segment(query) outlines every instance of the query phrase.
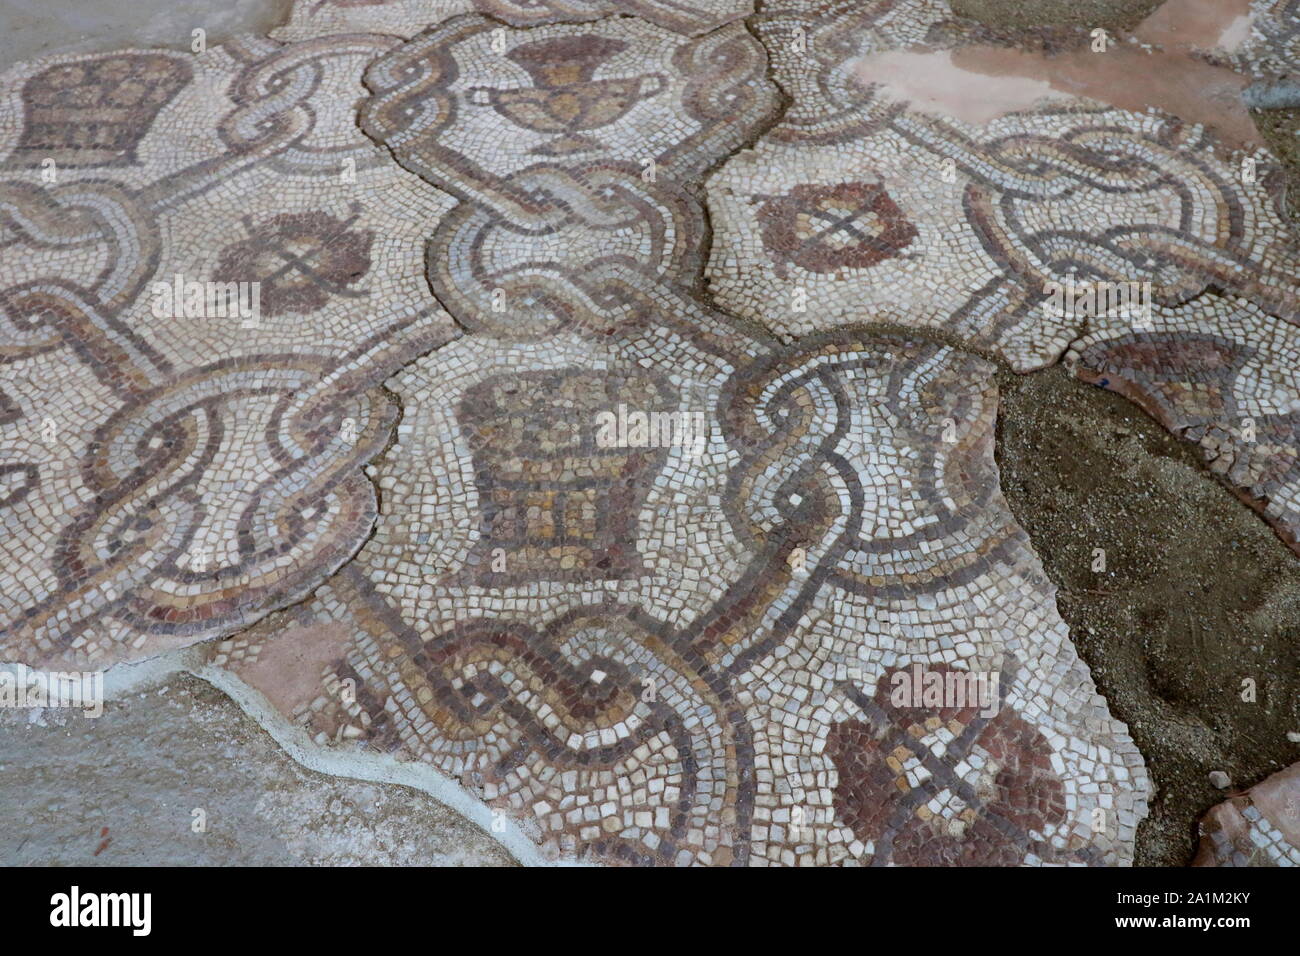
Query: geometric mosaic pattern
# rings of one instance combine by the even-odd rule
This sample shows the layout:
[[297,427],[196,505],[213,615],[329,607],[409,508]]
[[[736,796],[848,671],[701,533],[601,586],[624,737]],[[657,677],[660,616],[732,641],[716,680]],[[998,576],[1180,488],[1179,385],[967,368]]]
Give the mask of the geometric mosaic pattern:
[[[407,409],[403,436],[376,468],[386,505],[373,541],[309,603],[216,647],[214,660],[260,690],[321,742],[357,740],[428,763],[519,818],[556,856],[642,863],[794,863],[942,861],[1122,862],[1147,788],[1140,756],[1095,693],[1054,609],[1052,590],[997,491],[991,448],[996,399],[988,364],[931,344],[868,334],[784,347],[738,335],[709,313],[683,301],[661,330],[634,326],[594,351],[577,336],[556,337],[542,360],[528,347],[470,336],[416,363],[394,381]],[[548,522],[534,533],[532,551],[505,548],[499,574],[488,563],[496,536],[472,441],[483,383],[514,382],[518,435],[533,437],[529,488],[556,493],[572,480],[545,447],[592,440],[573,431],[567,395],[590,386],[575,362],[596,360],[629,396],[649,358],[687,405],[705,410],[709,440],[698,455],[673,448],[664,462],[639,462],[637,522],[622,551],[638,568],[566,564],[603,529]],[[998,675],[997,717],[873,705],[895,673],[919,666]],[[277,690],[278,643],[318,642],[319,679],[310,695]],[[876,726],[915,748],[897,780],[859,772],[873,746],[858,728]],[[858,819],[845,804],[893,807],[902,835]],[[518,383],[545,370],[553,403],[524,394]],[[962,422],[950,443],[943,440],[945,421]],[[735,371],[743,347],[755,355]],[[689,378],[672,369],[703,367]],[[1094,818],[1115,828],[1095,833]]]
[[708,190],[719,240],[709,268],[710,288],[720,305],[790,335],[870,317],[907,326],[940,328],[1004,358],[1022,372],[1052,363],[1081,331],[1086,316],[1047,314],[1044,290],[1054,284],[1146,282],[1156,316],[1204,295],[1245,297],[1284,319],[1300,314],[1295,256],[1280,243],[1286,233],[1262,184],[1236,184],[1236,165],[1215,158],[1204,136],[1172,117],[1132,117],[1115,110],[1057,109],[997,119],[979,131],[870,98],[853,115],[866,131],[842,137],[820,127],[774,130],[770,141],[711,178]]
[[[866,331],[803,338],[791,347],[706,308],[690,295],[702,232],[697,200],[680,186],[745,141],[775,111],[760,48],[738,25],[690,40],[632,20],[507,32],[503,49],[493,22],[462,17],[418,36],[371,66],[361,124],[407,167],[461,199],[431,237],[429,281],[437,297],[471,334],[408,366],[391,381],[406,410],[397,442],[375,466],[385,503],[373,540],[307,604],[217,647],[215,657],[323,742],[356,740],[429,763],[517,819],[555,857],[646,863],[1120,862],[1126,858],[1147,785],[1140,757],[1095,693],[1052,606],[1050,587],[1000,496],[991,452],[996,400],[990,364],[943,346]],[[894,674],[914,667],[994,676],[997,716],[873,705]],[[596,414],[619,403],[702,418],[701,444],[610,450],[594,460]],[[278,643],[319,640],[316,692],[277,690]],[[913,748],[897,779],[862,769],[878,735]],[[892,813],[884,824],[860,820],[863,807]]]
[[684,38],[641,20],[617,18],[578,28],[561,26],[508,31],[489,19],[462,16],[421,35],[372,65],[365,79],[374,96],[361,108],[361,127],[387,144],[402,165],[462,200],[434,230],[429,249],[429,280],[443,306],[468,330],[513,338],[535,338],[575,325],[608,324],[620,310],[587,274],[600,262],[640,272],[648,282],[690,281],[698,272],[705,226],[698,201],[684,185],[746,140],[777,108],[776,92],[763,81],[763,51],[740,24],[731,24],[698,39]]
[[[101,667],[199,643],[192,666],[223,670],[326,752],[368,750],[427,765],[515,823],[550,859],[646,865],[1113,865],[1130,863],[1150,789],[1143,758],[1096,690],[1056,610],[1055,591],[1002,496],[993,455],[999,361],[1024,372],[1064,359],[1083,377],[1127,394],[1189,441],[1294,544],[1300,535],[1295,325],[1300,316],[1300,265],[1274,197],[1268,159],[1170,115],[1075,101],[1023,109],[978,127],[913,108],[858,78],[863,53],[943,42],[952,16],[944,2],[718,1],[508,0],[297,0],[284,27],[195,55],[154,50],[44,58],[0,75],[0,558],[0,659]],[[1140,316],[1043,309],[1049,284],[1145,282],[1151,308]],[[1291,42],[1282,2],[1260,14],[1253,63]],[[257,308],[213,315],[211,292],[257,283]]]
[[[1203,297],[1239,296],[1288,321],[1300,316],[1300,267],[1266,185],[1267,153],[1232,154],[1203,129],[1154,111],[1141,115],[1090,106],[1056,106],[1013,113],[978,127],[912,109],[858,76],[854,66],[886,27],[896,26],[886,3],[828,20],[817,4],[777,3],[759,18],[757,29],[774,55],[774,76],[797,104],[752,152],[739,156],[709,180],[710,208],[717,234],[707,274],[717,304],[789,335],[870,318],[908,326],[941,328],[1025,371],[1053,363],[1083,329],[1085,316],[1047,314],[1044,289],[1053,283],[1146,282],[1155,314]],[[1257,164],[1243,182],[1242,160]]]
[[[34,663],[72,662],[104,666],[228,633],[307,593],[361,545],[375,517],[375,495],[359,467],[385,445],[397,411],[379,385],[396,367],[456,334],[422,281],[424,226],[446,206],[443,195],[402,169],[357,130],[350,106],[362,96],[361,69],[396,40],[349,35],[286,45],[252,38],[198,55],[156,52],[54,58],[17,67],[5,77],[0,108],[0,194],[2,198],[0,439],[5,527],[0,554],[13,575],[0,592],[5,651]],[[258,314],[189,301],[187,288],[260,282]]]

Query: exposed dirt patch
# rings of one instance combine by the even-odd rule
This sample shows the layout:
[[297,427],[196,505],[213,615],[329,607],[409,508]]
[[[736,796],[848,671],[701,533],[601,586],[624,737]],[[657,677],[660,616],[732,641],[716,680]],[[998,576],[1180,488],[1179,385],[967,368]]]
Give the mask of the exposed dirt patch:
[[[179,675],[163,686],[107,703],[100,718],[87,717],[75,709],[0,709],[0,820],[0,865],[228,866],[345,865],[392,866],[512,865],[512,860],[495,840],[455,811],[407,787],[324,775],[296,764],[264,730],[223,693],[197,678]],[[203,828],[195,830],[195,809],[202,810]]]
[[1090,29],[1101,27],[1113,32],[1132,30],[1165,0],[1032,0],[951,0],[950,5],[955,15],[972,19],[996,30],[1072,27]]
[[0,69],[39,55],[156,47],[190,51],[194,29],[205,29],[207,47],[213,47],[243,33],[266,33],[286,20],[292,0],[94,0],[2,0],[4,30],[0,34]]
[[1281,162],[1283,168],[1280,207],[1283,214],[1289,218],[1295,232],[1300,232],[1300,109],[1289,110],[1249,111],[1269,151]]
[[[1211,770],[1226,771],[1236,791],[1300,759],[1300,745],[1287,741],[1286,732],[1300,729],[1300,563],[1264,522],[1207,472],[1194,448],[1171,435],[1124,398],[1074,381],[1062,367],[1026,376],[1003,373],[997,456],[1005,495],[1059,590],[1057,605],[1113,714],[1125,723],[1147,761],[1155,787],[1150,815],[1138,830],[1136,865],[1186,865],[1193,855],[1198,817],[1226,795],[1207,780]],[[1106,571],[1092,571],[1096,548],[1105,550]],[[1254,682],[1256,701],[1242,700],[1246,679]]]

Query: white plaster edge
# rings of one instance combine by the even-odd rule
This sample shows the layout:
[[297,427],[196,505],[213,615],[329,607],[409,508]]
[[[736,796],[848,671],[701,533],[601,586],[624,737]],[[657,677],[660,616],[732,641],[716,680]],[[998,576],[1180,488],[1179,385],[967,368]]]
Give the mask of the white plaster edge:
[[[502,816],[503,832],[493,832],[493,810],[457,783],[425,764],[400,761],[388,754],[325,751],[313,742],[304,730],[289,723],[262,694],[225,669],[202,662],[202,645],[159,655],[140,662],[116,664],[103,672],[103,700],[118,700],[163,684],[179,674],[191,674],[221,691],[266,732],[284,752],[301,765],[323,775],[410,787],[430,797],[473,823],[524,866],[559,866],[583,864],[550,860],[513,820]],[[0,668],[12,669],[13,665],[0,662]]]
[[540,849],[515,822],[504,816],[500,818],[505,828],[502,832],[493,832],[493,811],[457,783],[424,764],[399,761],[389,755],[374,753],[325,751],[311,741],[305,730],[291,724],[257,691],[224,669],[190,660],[183,669],[227,694],[247,715],[261,726],[283,750],[304,767],[326,775],[410,787],[423,793],[475,824],[523,866],[553,866],[558,864],[546,858]]

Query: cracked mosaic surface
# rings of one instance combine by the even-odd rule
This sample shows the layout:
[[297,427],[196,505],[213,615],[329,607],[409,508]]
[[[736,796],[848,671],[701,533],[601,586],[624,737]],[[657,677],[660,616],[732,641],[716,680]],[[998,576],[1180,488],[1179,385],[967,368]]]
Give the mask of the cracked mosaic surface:
[[[1235,149],[1200,127],[1154,109],[1142,115],[1085,102],[1017,109],[977,127],[910,102],[859,75],[858,64],[898,27],[892,5],[847,9],[828,19],[824,5],[795,3],[765,7],[757,29],[774,56],[774,76],[798,104],[753,150],[739,154],[711,177],[707,186],[715,238],[707,272],[715,302],[787,336],[869,320],[940,330],[1023,371],[1054,363],[1067,351],[1085,377],[1136,398],[1167,426],[1201,445],[1211,463],[1295,545],[1297,528],[1295,458],[1297,447],[1289,421],[1297,395],[1292,327],[1300,315],[1300,256],[1274,202],[1271,157],[1261,150]],[[1145,282],[1151,308],[1145,315],[1111,315],[1085,307],[1063,313],[1048,308],[1050,288]],[[1285,4],[1257,12],[1256,31],[1275,38],[1295,34]],[[1217,338],[1226,352],[1196,348],[1206,335]]]
[[[354,739],[431,764],[518,818],[555,855],[641,863],[1121,862],[1147,786],[1141,758],[1094,690],[1050,601],[1051,588],[997,491],[991,444],[996,398],[987,364],[936,345],[868,334],[803,343],[797,350],[737,336],[691,342],[712,316],[680,306],[689,318],[656,330],[634,325],[605,341],[601,377],[591,377],[592,345],[557,337],[548,356],[531,346],[469,337],[422,360],[394,380],[407,410],[400,441],[377,466],[387,508],[374,540],[306,606],[219,646],[213,659],[258,689],[322,743]],[[647,367],[687,406],[705,410],[710,438],[697,455],[678,448],[657,459],[624,449],[617,469],[641,500],[620,502],[636,517],[635,531],[609,506],[617,488],[588,476],[594,429],[572,416],[573,394],[594,407],[642,389],[663,396]],[[1000,675],[996,718],[926,708],[883,710],[872,702],[896,670],[937,664]],[[280,692],[276,672],[260,663],[281,642],[322,641],[320,685],[312,695]],[[862,770],[881,740],[912,750],[898,779]],[[485,470],[514,494],[501,502],[478,480]],[[1114,831],[1093,832],[1095,810],[1114,821]],[[863,803],[888,818],[856,822]],[[484,451],[479,432],[505,446]],[[945,420],[963,423],[945,443]]]
[[[201,55],[131,52],[36,61],[7,73],[0,102],[0,271],[4,273],[0,394],[6,532],[0,550],[11,573],[0,598],[5,654],[37,663],[112,664],[227,633],[307,593],[361,545],[375,517],[375,495],[359,468],[387,442],[397,409],[378,385],[394,367],[456,334],[422,280],[425,223],[445,208],[445,197],[398,166],[355,128],[354,111],[364,65],[396,41],[378,36],[348,36],[284,45],[253,37]],[[261,312],[217,317],[163,292],[181,283],[260,282]]]
[[[1023,371],[1066,359],[1086,378],[1129,395],[1190,441],[1294,543],[1297,519],[1297,257],[1271,195],[1270,159],[1173,116],[1075,99],[1023,105],[980,125],[936,114],[863,79],[863,55],[952,42],[951,11],[939,0],[721,2],[572,0],[300,0],[273,39],[248,37],[199,55],[150,50],[45,59],[0,76],[0,504],[5,522],[0,658],[102,666],[204,641],[194,668],[223,670],[326,752],[372,751],[427,765],[512,821],[552,859],[641,864],[1112,865],[1129,863],[1150,787],[1141,755],[1096,690],[1055,608],[1055,591],[1002,497],[993,456],[999,360]],[[1052,280],[1150,282],[1151,320],[1043,313],[1043,287]],[[171,280],[260,284],[257,322],[159,312],[158,298]],[[1291,6],[1260,4],[1256,35],[1281,50]],[[987,692],[977,702],[921,692],[969,679]]]
[[[462,199],[433,234],[429,279],[440,300],[472,334],[407,367],[391,381],[406,410],[397,442],[374,468],[386,504],[372,541],[305,606],[222,645],[213,659],[256,687],[323,744],[356,740],[429,763],[515,817],[554,856],[643,863],[1119,862],[1126,860],[1147,784],[1140,757],[1095,693],[1050,603],[1051,588],[998,493],[991,443],[996,401],[990,364],[939,345],[861,330],[784,344],[698,304],[688,293],[700,235],[698,202],[681,184],[745,141],[774,112],[761,49],[739,26],[687,41],[636,21],[512,32],[506,50],[492,50],[492,22],[462,19],[423,34],[371,66],[361,124],[405,165]],[[919,663],[997,674],[1000,715],[881,709],[872,701],[894,674]],[[700,445],[599,448],[595,421],[618,406],[702,417]],[[321,689],[282,693],[264,655],[320,634]],[[882,740],[910,751],[897,780],[863,768]]]
[[1231,155],[1201,128],[1155,112],[1140,115],[1081,103],[1016,111],[978,127],[916,107],[858,75],[857,65],[881,27],[868,9],[834,19],[765,11],[758,28],[775,55],[775,76],[799,105],[753,150],[737,156],[708,181],[716,236],[707,276],[717,304],[788,335],[870,319],[948,331],[974,347],[994,351],[1022,371],[1054,362],[1084,327],[1083,317],[1046,314],[1046,290],[1051,283],[1146,282],[1156,315],[1203,296],[1236,294],[1285,319],[1295,320],[1300,303],[1295,252],[1266,187],[1267,153]]
[[621,263],[658,281],[691,281],[698,272],[705,227],[701,208],[686,185],[776,114],[776,91],[764,82],[763,51],[740,24],[728,25],[699,39],[683,38],[652,24],[622,17],[579,28],[564,26],[507,31],[486,18],[465,17],[423,34],[373,65],[365,78],[374,95],[362,108],[361,124],[409,169],[463,200],[434,230],[429,250],[429,280],[444,306],[469,330],[513,337],[538,337],[572,325],[604,324],[619,310],[584,273],[602,262]]

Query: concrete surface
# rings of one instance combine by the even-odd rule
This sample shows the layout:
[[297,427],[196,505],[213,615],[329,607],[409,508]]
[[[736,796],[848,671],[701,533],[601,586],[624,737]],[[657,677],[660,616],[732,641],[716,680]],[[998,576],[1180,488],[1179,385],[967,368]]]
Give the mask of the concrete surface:
[[107,50],[136,46],[189,49],[194,28],[204,28],[209,47],[240,32],[265,32],[284,20],[290,0],[175,0],[0,0],[0,69],[42,54]]
[[[224,694],[196,678],[183,676],[157,688],[108,703],[97,721],[68,710],[0,710],[0,821],[0,865],[513,865],[509,855],[472,823],[423,794],[404,787],[324,776],[299,766]],[[205,811],[206,832],[193,832],[196,808]]]

